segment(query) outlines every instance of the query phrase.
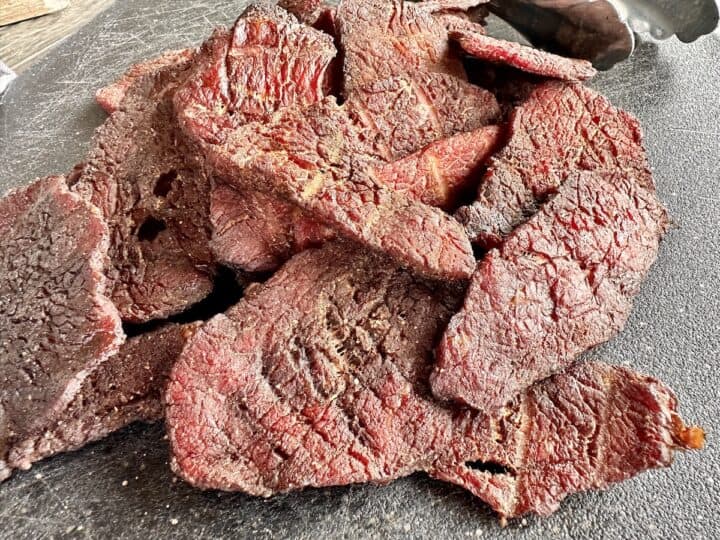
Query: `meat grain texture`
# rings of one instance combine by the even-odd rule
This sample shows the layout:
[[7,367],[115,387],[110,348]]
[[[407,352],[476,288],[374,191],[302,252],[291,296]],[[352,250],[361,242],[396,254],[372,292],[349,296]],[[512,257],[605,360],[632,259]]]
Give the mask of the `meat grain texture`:
[[675,397],[662,383],[629,370],[596,363],[581,364],[528,390],[493,417],[444,405],[432,398],[427,382],[434,344],[457,305],[460,291],[419,279],[376,256],[349,254],[345,246],[333,244],[298,255],[226,314],[215,317],[192,338],[173,370],[167,396],[167,419],[174,471],[195,486],[267,496],[297,489],[367,482],[383,483],[419,471],[462,486],[492,506],[504,518],[531,512],[551,514],[566,495],[625,479],[647,469],[669,465],[675,448],[685,448],[688,431],[677,416]]
[[11,193],[0,201],[0,480],[7,478],[12,469],[29,467],[34,458],[38,438],[47,430],[76,395],[85,378],[117,350],[123,338],[118,312],[105,295],[104,263],[109,241],[107,228],[98,211],[68,190],[64,177],[55,176],[36,181],[27,187]]

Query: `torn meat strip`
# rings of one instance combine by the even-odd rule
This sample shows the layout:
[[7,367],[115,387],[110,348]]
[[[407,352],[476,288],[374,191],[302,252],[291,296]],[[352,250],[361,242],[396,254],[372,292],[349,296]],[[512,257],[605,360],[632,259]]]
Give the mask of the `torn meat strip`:
[[297,17],[298,20],[308,25],[313,26],[317,21],[323,8],[330,9],[335,9],[325,6],[323,0],[279,0],[278,5],[280,7]]
[[26,465],[54,454],[77,449],[90,442],[98,440],[134,422],[155,422],[163,417],[164,407],[163,403],[166,384],[171,369],[186,343],[199,327],[200,323],[186,324],[168,324],[156,330],[131,338],[121,346],[119,352],[103,363],[86,378],[74,398],[64,409],[56,421],[35,440],[24,458]]
[[109,117],[97,131],[83,171],[72,189],[100,208],[110,228],[109,294],[125,320],[135,322],[164,318],[182,311],[202,299],[211,291],[214,272],[214,261],[209,248],[210,225],[208,217],[209,183],[201,168],[197,152],[186,142],[174,120],[172,100],[176,88],[189,74],[187,63],[159,69],[137,80],[127,92],[122,108]]
[[[427,386],[434,342],[456,308],[459,292],[440,284],[423,281],[375,256],[349,253],[346,245],[329,245],[296,256],[264,285],[259,286],[227,314],[214,317],[191,340],[173,369],[167,395],[167,423],[175,473],[200,488],[242,491],[261,497],[298,489],[364,482],[384,483],[420,471],[467,488],[504,516],[552,512],[566,495],[624,479],[646,469],[670,465],[674,449],[701,445],[702,432],[686,428],[677,416],[675,397],[662,383],[626,370],[597,363],[579,365],[537,386],[506,407],[496,419],[469,410],[449,407],[434,401]],[[479,463],[495,464],[502,472],[480,470]]]
[[108,230],[97,210],[69,191],[63,177],[55,176],[37,181],[27,187],[11,193],[0,201],[0,480],[7,478],[13,468],[26,468],[32,458],[32,441],[47,429],[76,394],[86,376],[116,351],[124,338],[117,310],[104,295],[105,285],[103,270],[108,244]]
[[334,236],[334,231],[309,217],[296,206],[259,191],[239,191],[221,182],[213,188],[211,202],[211,216],[213,227],[213,234],[211,246],[219,261],[228,266],[247,272],[266,272],[275,270],[295,253],[302,251],[308,247],[321,245],[325,240]]
[[459,210],[455,216],[466,226],[466,231],[473,242],[486,249],[499,245],[504,237],[536,210],[539,204],[549,195],[555,192],[568,174],[577,169],[618,171],[634,177],[649,190],[654,190],[652,178],[642,144],[642,134],[638,121],[627,113],[612,106],[607,99],[590,89],[578,84],[551,82],[539,86],[511,116],[508,145],[492,160],[491,166],[479,189],[476,202]]
[[433,17],[430,10],[401,0],[342,0],[337,7],[336,25],[344,58],[344,94],[347,98],[357,89],[376,81],[390,78],[406,73],[439,72],[465,79],[465,72],[459,58],[452,52],[444,25]]
[[464,51],[476,58],[494,63],[506,64],[523,71],[547,77],[568,81],[582,81],[593,77],[597,73],[591,63],[585,60],[567,58],[512,42],[498,39],[467,29],[453,29],[450,36],[457,41]]
[[659,242],[668,225],[667,213],[653,192],[647,189],[641,180],[624,172],[613,173],[581,172],[571,176],[541,211],[511,234],[499,250],[492,250],[480,263],[473,277],[463,308],[452,320],[439,346],[436,367],[431,378],[432,391],[438,398],[455,400],[483,411],[494,411],[535,382],[564,369],[581,353],[611,338],[623,328],[631,311],[633,300],[657,255]]
[[323,102],[304,110],[292,108],[281,109],[267,124],[249,124],[228,134],[224,145],[208,145],[206,157],[215,174],[236,188],[263,191],[277,195],[298,206],[314,219],[326,223],[343,235],[379,251],[387,253],[424,274],[451,279],[464,279],[470,275],[475,264],[470,245],[459,223],[441,211],[379,186],[369,174],[368,156],[384,161],[391,145],[376,136],[369,139],[367,131],[359,130],[333,98],[326,98]]
[[195,53],[195,49],[180,49],[182,50],[167,51],[159,56],[133,65],[115,82],[98,90],[95,97],[99,105],[110,115],[118,109],[127,92],[134,83],[143,76],[163,68],[180,65],[189,62],[193,57]]
[[331,36],[300,23],[291,15],[281,8],[265,5],[252,5],[236,21],[231,31],[219,30],[202,46],[192,73],[177,92],[175,103],[178,118],[186,132],[198,140],[215,143],[221,142],[228,129],[253,121],[261,121],[279,108],[289,105],[304,106],[315,102],[323,97],[329,84],[328,67],[337,53]]

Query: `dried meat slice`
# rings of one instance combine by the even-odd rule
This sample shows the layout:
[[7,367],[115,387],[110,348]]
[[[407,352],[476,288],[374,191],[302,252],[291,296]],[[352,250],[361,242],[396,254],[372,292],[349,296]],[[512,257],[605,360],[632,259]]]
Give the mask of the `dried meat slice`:
[[557,195],[526,223],[518,227],[498,250],[493,250],[480,262],[471,282],[463,308],[451,321],[439,345],[436,366],[430,379],[433,392],[440,399],[451,399],[487,412],[496,410],[535,382],[563,370],[583,352],[611,338],[622,330],[631,312],[633,301],[657,255],[660,240],[668,225],[667,213],[653,191],[648,190],[639,178],[623,173],[580,172],[573,175],[561,186]]
[[37,181],[0,199],[0,480],[7,478],[13,468],[27,468],[32,458],[32,441],[47,429],[75,396],[87,375],[118,350],[124,336],[117,311],[105,295],[103,267],[108,246],[108,230],[97,210],[69,191],[64,177],[54,176]]
[[456,28],[451,31],[450,37],[459,43],[463,50],[472,56],[481,60],[499,64],[505,64],[526,72],[546,77],[568,81],[583,81],[594,77],[597,72],[589,61],[577,59],[571,59],[522,45],[518,43],[502,40],[485,35],[481,32],[475,32],[468,28]]
[[452,51],[445,26],[433,17],[430,10],[401,0],[342,0],[338,5],[335,21],[344,58],[344,97],[349,97],[357,89],[377,81],[408,73],[412,74],[428,72],[444,73],[462,79],[466,77],[461,61]]
[[168,51],[157,57],[137,63],[131,66],[117,81],[99,89],[96,93],[96,100],[101,107],[109,114],[114,113],[120,106],[127,92],[137,80],[151,73],[167,67],[178,66],[191,61],[195,53],[195,49],[187,49]]
[[75,397],[63,410],[56,421],[34,441],[31,455],[26,459],[33,462],[57,453],[78,449],[90,442],[98,440],[134,422],[154,422],[163,418],[164,408],[163,400],[169,373],[185,344],[199,327],[201,323],[183,324],[170,323],[150,332],[130,338],[121,346],[119,351],[93,371],[83,382]]
[[209,40],[203,44],[191,74],[179,89],[175,98],[175,106],[179,122],[187,134],[196,141],[219,143],[227,130],[252,121],[261,121],[281,107],[291,105],[306,106],[323,98],[330,83],[328,69],[337,52],[331,36],[298,22],[294,17],[281,8],[265,5],[252,5],[236,21],[231,31],[217,30]]
[[229,133],[224,145],[207,145],[206,158],[215,175],[236,188],[262,191],[281,197],[304,210],[314,219],[327,224],[344,236],[377,250],[387,253],[426,275],[454,279],[464,279],[472,273],[474,262],[470,245],[459,223],[441,211],[379,186],[369,174],[368,157],[384,162],[389,145],[378,137],[369,137],[355,126],[342,107],[338,106],[331,97],[305,110],[294,108],[281,109],[267,124],[248,124]]
[[456,212],[457,219],[464,224],[469,237],[480,247],[488,249],[499,245],[504,237],[536,211],[539,205],[561,185],[567,176],[577,170],[598,170],[617,171],[635,177],[646,189],[654,191],[653,182],[646,155],[642,145],[642,133],[638,121],[629,114],[612,106],[609,100],[583,85],[550,82],[537,87],[512,114],[509,129],[509,140],[505,148],[492,160],[488,173],[479,188],[476,202]]
[[137,80],[127,92],[122,105],[96,132],[81,175],[72,188],[100,209],[110,228],[110,264],[106,272],[109,280],[109,294],[125,320],[135,322],[164,318],[183,311],[206,297],[212,289],[215,264],[209,245],[210,234],[209,211],[209,183],[195,150],[183,137],[175,121],[172,103],[174,92],[189,74],[187,62],[175,66],[159,69]]
[[[536,386],[492,418],[465,408],[455,408],[434,400],[426,383],[435,340],[456,308],[459,291],[440,284],[423,281],[373,255],[349,252],[346,246],[335,244],[300,254],[228,312],[211,320],[191,339],[172,372],[167,395],[167,422],[174,472],[200,488],[241,491],[262,497],[303,488],[367,482],[385,483],[418,471],[461,485],[491,505],[502,516],[510,517],[528,512],[551,513],[566,495],[616,482],[650,468],[670,465],[674,449],[700,446],[703,432],[684,427],[676,411],[676,399],[662,383],[627,370],[598,363],[579,365]],[[487,472],[493,463],[501,472]]]

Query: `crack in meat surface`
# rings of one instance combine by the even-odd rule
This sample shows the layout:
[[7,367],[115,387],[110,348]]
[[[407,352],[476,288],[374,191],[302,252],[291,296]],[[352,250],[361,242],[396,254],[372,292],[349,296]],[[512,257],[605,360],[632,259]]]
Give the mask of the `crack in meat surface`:
[[484,411],[493,411],[535,382],[564,369],[582,352],[608,340],[622,330],[629,316],[634,298],[656,258],[660,240],[669,224],[666,211],[643,179],[620,172],[580,172],[573,175],[561,186],[557,195],[526,223],[515,230],[498,250],[493,250],[478,264],[462,309],[451,321],[438,349],[437,364],[431,378],[433,392],[439,399],[452,399]]
[[675,448],[688,446],[678,438],[685,428],[677,417],[675,397],[660,382],[625,369],[594,363],[578,365],[530,389],[494,417],[442,404],[432,398],[427,382],[435,342],[457,305],[461,291],[417,278],[377,256],[348,251],[348,246],[335,243],[297,255],[265,284],[254,289],[237,306],[211,320],[191,340],[173,369],[167,395],[167,422],[175,472],[197,487],[238,491],[264,496],[297,489],[365,482],[385,483],[417,471],[463,486],[507,517],[532,512],[550,514],[566,495],[624,479],[646,469],[669,465]]
[[123,339],[120,319],[115,308],[105,295],[103,271],[108,245],[108,230],[97,210],[69,191],[63,177],[56,176],[39,180],[24,188],[10,193],[0,201],[0,480],[7,478],[13,468],[27,468],[32,460],[33,442],[56,418],[77,393],[87,375],[116,351]]

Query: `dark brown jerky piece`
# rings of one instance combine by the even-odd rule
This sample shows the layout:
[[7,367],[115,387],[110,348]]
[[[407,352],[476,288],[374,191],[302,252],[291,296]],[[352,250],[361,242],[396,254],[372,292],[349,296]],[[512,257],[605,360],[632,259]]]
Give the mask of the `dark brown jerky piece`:
[[185,344],[199,327],[199,323],[182,325],[169,324],[148,333],[131,338],[112,356],[86,378],[74,398],[65,408],[51,427],[33,442],[32,454],[26,459],[33,461],[58,453],[77,449],[92,441],[98,440],[134,422],[154,422],[163,418],[165,390],[170,371]]
[[198,161],[194,148],[186,143],[174,120],[172,100],[176,87],[188,77],[187,63],[152,72],[141,78],[129,89],[121,107],[97,131],[83,173],[72,189],[100,208],[110,228],[109,294],[125,320],[139,322],[166,317],[182,311],[205,297],[212,288],[214,261],[208,245],[210,233],[208,214],[209,184]]
[[375,138],[368,137],[368,130],[359,130],[340,106],[330,97],[322,102],[305,110],[294,108],[281,109],[267,124],[248,124],[228,134],[224,145],[208,145],[206,156],[215,173],[225,181],[240,189],[253,189],[274,194],[300,207],[314,219],[326,223],[341,234],[373,249],[387,253],[424,274],[451,279],[463,279],[472,272],[474,261],[469,243],[457,221],[440,211],[379,186],[369,174],[368,157],[384,161],[390,145],[376,132]]
[[464,307],[452,320],[439,346],[436,367],[431,378],[432,391],[439,399],[452,399],[484,411],[492,412],[537,381],[566,368],[581,353],[609,339],[622,330],[632,309],[633,300],[657,255],[659,242],[668,224],[666,212],[653,191],[648,190],[641,179],[623,172],[614,173],[583,172],[574,174],[561,187],[558,193],[541,211],[511,234],[499,250],[492,250],[479,264],[467,293]]
[[647,189],[653,190],[653,183],[642,141],[642,134],[638,121],[627,113],[612,106],[607,99],[594,91],[581,85],[550,82],[539,86],[511,116],[508,145],[492,160],[491,166],[479,189],[476,202],[458,211],[456,217],[464,224],[470,240],[487,249],[499,245],[503,237],[535,211],[542,201],[557,190],[567,176],[575,170],[604,170],[621,172],[634,177]]
[[474,32],[469,29],[455,29],[450,34],[453,39],[457,41],[464,51],[476,58],[494,63],[506,64],[523,71],[547,77],[568,81],[581,81],[594,77],[596,72],[591,63],[585,60],[567,58],[512,42],[491,37],[479,32]]
[[191,60],[195,53],[194,49],[183,49],[166,52],[157,57],[132,65],[118,80],[111,84],[99,89],[96,93],[96,100],[101,107],[110,115],[118,109],[128,90],[137,80],[146,75],[164,68],[183,64]]
[[433,17],[430,10],[399,0],[342,0],[339,5],[336,14],[336,25],[344,58],[344,94],[347,98],[357,89],[373,82],[390,78],[406,73],[413,74],[427,72],[445,73],[464,79],[465,73],[461,62],[451,51],[445,26]]
[[179,121],[186,133],[195,140],[212,143],[221,142],[228,129],[253,121],[261,121],[281,107],[291,105],[305,106],[322,98],[329,83],[327,69],[337,52],[329,35],[303,24],[281,8],[264,5],[253,5],[237,20],[231,31],[217,30],[201,49],[191,74],[177,92],[175,104]]
[[295,16],[302,22],[311,26],[316,22],[321,12],[324,5],[324,0],[279,0],[277,5]]
[[56,176],[37,181],[27,187],[11,193],[0,201],[0,480],[7,478],[13,468],[27,468],[32,458],[32,441],[46,430],[73,398],[87,375],[118,350],[123,336],[119,317],[115,308],[104,295],[105,285],[103,270],[108,243],[108,230],[97,210],[69,191],[63,177]]
[[[167,422],[175,472],[197,487],[247,492],[261,497],[298,489],[366,482],[385,483],[420,470],[465,487],[508,517],[528,512],[551,513],[568,493],[604,486],[649,468],[670,465],[673,449],[688,446],[688,432],[676,414],[676,400],[663,384],[625,369],[595,363],[578,366],[539,385],[491,419],[468,409],[451,408],[432,399],[427,384],[434,342],[457,305],[457,292],[416,278],[374,256],[348,253],[347,246],[330,245],[296,256],[265,284],[257,287],[240,304],[206,324],[189,343],[172,372],[167,397]],[[494,473],[481,470],[484,462],[506,471]]]

